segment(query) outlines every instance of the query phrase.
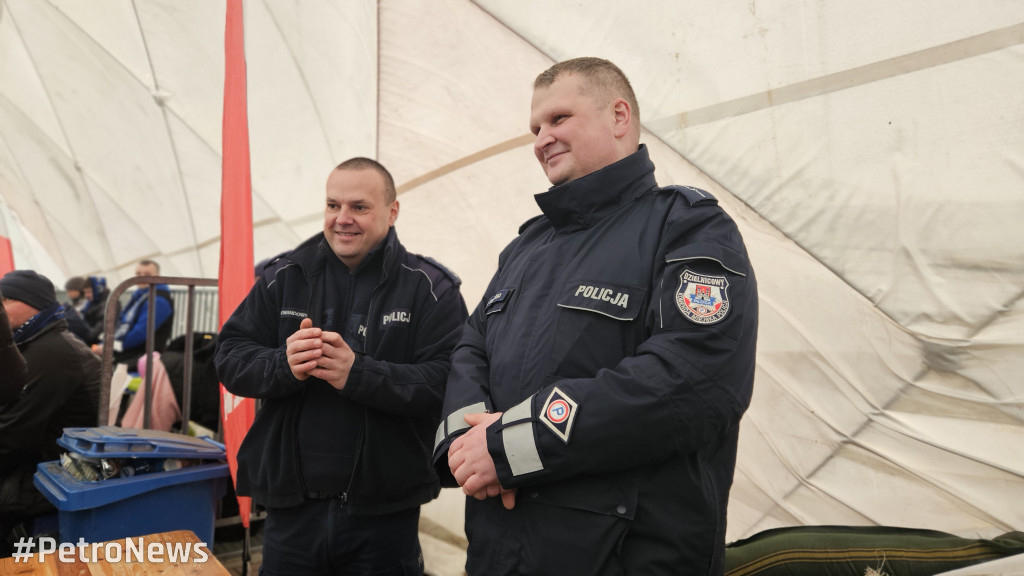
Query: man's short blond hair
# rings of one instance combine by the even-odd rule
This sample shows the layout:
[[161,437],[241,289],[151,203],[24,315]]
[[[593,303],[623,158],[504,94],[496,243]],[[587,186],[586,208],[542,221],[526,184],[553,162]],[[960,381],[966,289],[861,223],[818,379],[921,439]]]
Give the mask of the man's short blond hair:
[[538,75],[533,85],[534,89],[550,87],[561,74],[576,74],[582,81],[583,89],[593,96],[597,101],[604,105],[617,98],[623,98],[630,106],[636,127],[640,126],[640,112],[636,96],[628,79],[621,69],[608,60],[594,57],[581,57],[560,62]]
[[397,197],[397,192],[393,177],[387,169],[378,161],[364,157],[353,157],[337,165],[335,170],[374,170],[382,177],[385,187],[385,198],[388,204],[394,202]]

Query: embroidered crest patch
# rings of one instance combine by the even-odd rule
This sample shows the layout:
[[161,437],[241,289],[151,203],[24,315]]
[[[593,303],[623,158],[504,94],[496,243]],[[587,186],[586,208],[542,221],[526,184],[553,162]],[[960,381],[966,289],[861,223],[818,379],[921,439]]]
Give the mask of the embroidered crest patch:
[[712,276],[695,273],[687,268],[680,275],[680,284],[675,295],[676,304],[683,316],[695,323],[704,325],[716,323],[725,318],[730,308],[727,292],[728,282],[724,276]]
[[563,442],[568,443],[572,425],[578,408],[577,403],[556,387],[548,397],[541,411],[540,420],[560,438]]

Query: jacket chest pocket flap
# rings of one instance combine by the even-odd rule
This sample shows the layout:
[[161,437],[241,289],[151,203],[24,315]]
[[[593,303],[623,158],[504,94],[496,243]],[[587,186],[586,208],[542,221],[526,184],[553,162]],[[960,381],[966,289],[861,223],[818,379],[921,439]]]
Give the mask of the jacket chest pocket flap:
[[564,286],[558,301],[559,307],[590,312],[598,314],[621,321],[631,321],[637,318],[646,292],[643,288],[597,280],[577,279],[571,281]]

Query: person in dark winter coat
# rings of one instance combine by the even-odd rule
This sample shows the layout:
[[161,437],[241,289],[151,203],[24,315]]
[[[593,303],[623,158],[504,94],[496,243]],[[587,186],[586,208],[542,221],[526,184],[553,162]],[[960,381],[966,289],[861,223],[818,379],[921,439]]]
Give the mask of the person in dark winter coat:
[[400,210],[392,177],[382,165],[368,158],[354,158],[336,166],[327,179],[324,230],[263,267],[251,292],[222,327],[214,360],[223,385],[233,394],[263,399],[263,404],[238,453],[238,494],[251,496],[268,510],[264,530],[262,574],[421,574],[424,568],[417,534],[420,505],[436,497],[441,489],[430,456],[452,352],[467,315],[458,277],[430,259],[410,253],[400,244],[393,225]]
[[[0,405],[3,405],[18,397],[26,380],[26,364],[18,349],[13,337],[12,329],[4,306],[0,305]],[[3,299],[2,292],[0,294],[0,303]]]
[[101,367],[99,359],[76,337],[68,331],[61,304],[57,301],[53,284],[49,279],[31,270],[14,270],[0,279],[0,291],[3,295],[3,305],[13,331],[13,339],[27,365],[27,378],[17,397],[0,404],[0,531],[4,536],[16,524],[53,508],[32,484],[36,463],[59,459],[61,451],[56,442],[65,427],[87,427],[97,425]]
[[88,284],[88,280],[84,277],[71,277],[65,284],[65,290],[68,300],[64,305],[65,319],[68,323],[69,330],[90,346],[94,337],[92,329],[84,318],[83,313],[89,303],[85,293],[85,288]]
[[[90,330],[86,343],[91,346],[99,343],[105,327],[105,318],[107,302],[111,291],[107,287],[105,278],[96,276],[88,276],[82,290],[86,301],[79,311]],[[116,302],[114,312],[115,319],[120,315],[120,302]]]
[[535,197],[543,214],[525,223],[499,258],[498,269],[455,350],[435,448],[435,460],[444,481],[466,492],[467,572],[472,576],[585,574],[590,575],[722,575],[727,504],[734,471],[740,420],[750,401],[754,375],[758,305],[755,278],[739,230],[710,193],[688,186],[658,187],[647,148],[639,144],[640,120],[635,96],[622,70],[604,59],[582,58],[558,63],[535,80],[530,120],[535,154],[553,187]]

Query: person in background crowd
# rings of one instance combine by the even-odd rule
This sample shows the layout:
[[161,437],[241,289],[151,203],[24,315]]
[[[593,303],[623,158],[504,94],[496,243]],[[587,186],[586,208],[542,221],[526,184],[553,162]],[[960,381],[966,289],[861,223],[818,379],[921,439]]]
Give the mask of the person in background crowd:
[[[0,305],[0,406],[4,405],[18,397],[26,381],[26,364],[24,359],[21,355],[14,340],[12,329],[4,306]],[[0,294],[0,303],[3,299],[2,292]]]
[[[174,305],[167,284],[150,285],[146,282],[138,285],[120,314],[113,338],[114,362],[127,364],[130,371],[135,371],[138,359],[146,353],[147,326],[149,314],[147,297],[151,288],[155,290],[154,335],[153,350],[161,353],[165,348],[173,328]],[[151,260],[141,260],[136,268],[136,277],[160,276],[159,264]],[[98,353],[102,353],[103,344],[94,348]]]
[[[100,342],[104,330],[106,306],[110,291],[107,287],[105,277],[89,276],[82,285],[83,302],[82,307],[79,311],[85,323],[89,328],[89,337],[85,340],[88,345],[93,346]],[[115,317],[119,316],[120,312],[119,302],[115,310]]]
[[0,282],[4,310],[13,330],[13,339],[26,364],[26,380],[17,397],[0,403],[0,538],[0,549],[6,544],[8,534],[13,527],[40,514],[53,510],[52,506],[33,485],[32,477],[37,463],[59,459],[61,450],[56,442],[65,427],[97,426],[101,370],[100,361],[84,344],[67,330],[63,306],[57,301],[54,286],[49,279],[31,270],[15,270],[4,275]]
[[723,574],[727,504],[734,471],[740,420],[750,401],[754,377],[758,303],[754,274],[737,226],[708,192],[687,186],[658,187],[647,148],[640,144],[640,118],[636,98],[625,75],[610,61],[583,57],[554,65],[535,80],[530,120],[536,157],[553,187],[535,197],[543,214],[523,224],[518,237],[501,253],[497,271],[455,351],[434,453],[439,473],[466,493],[467,572],[471,575],[558,574],[673,576]]
[[85,290],[89,283],[88,279],[84,277],[79,276],[69,278],[65,284],[65,290],[68,300],[68,305],[77,310],[80,314],[84,312],[86,307],[89,303],[89,299],[86,294]]
[[65,284],[65,292],[69,300],[64,304],[65,318],[68,323],[69,330],[87,344],[91,344],[93,336],[92,329],[86,322],[82,314],[89,302],[83,289],[88,285],[88,280],[83,277],[71,277]]
[[253,288],[222,328],[215,355],[217,373],[226,388],[236,395],[263,399],[263,404],[238,453],[238,491],[266,507],[261,575],[270,576],[289,574],[423,574],[418,534],[419,506],[438,496],[440,486],[429,456],[453,349],[467,315],[458,278],[433,260],[406,251],[393,227],[399,211],[393,179],[381,164],[368,158],[352,158],[334,168],[327,179],[324,230],[263,267]]

